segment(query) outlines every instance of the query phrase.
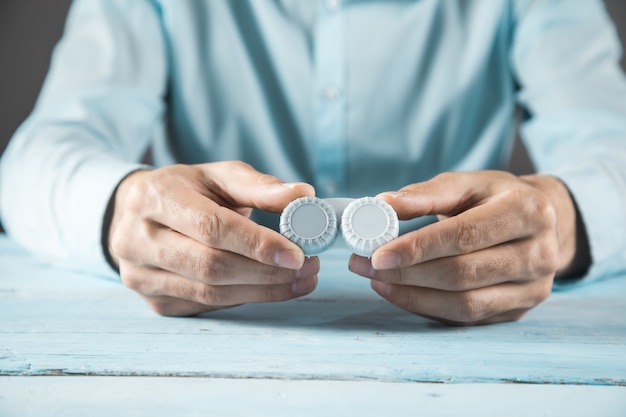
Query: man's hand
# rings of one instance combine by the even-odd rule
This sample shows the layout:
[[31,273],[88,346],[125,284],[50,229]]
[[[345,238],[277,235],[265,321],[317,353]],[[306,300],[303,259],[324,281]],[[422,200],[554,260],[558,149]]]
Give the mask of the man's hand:
[[279,212],[293,199],[315,193],[309,184],[297,183],[286,184],[274,177],[260,173],[242,162],[220,162],[197,165],[176,165],[150,171],[135,172],[122,181],[116,192],[114,210],[109,230],[109,252],[113,261],[118,265],[123,283],[140,294],[154,310],[163,315],[192,315],[207,311],[246,303],[288,300],[311,292],[316,287],[319,262],[317,258],[305,259],[301,249],[278,233],[257,224],[248,218],[253,208]]
[[440,221],[404,235],[378,249],[370,260],[354,255],[349,262],[353,272],[372,279],[372,288],[389,301],[414,313],[449,324],[470,325],[516,320],[549,296],[556,273],[566,270],[572,262],[576,250],[575,209],[567,188],[556,178],[538,175],[519,177],[500,171],[484,171],[469,173],[445,173],[425,182],[410,185],[396,192],[378,195],[393,206],[402,220],[427,215],[438,215]]

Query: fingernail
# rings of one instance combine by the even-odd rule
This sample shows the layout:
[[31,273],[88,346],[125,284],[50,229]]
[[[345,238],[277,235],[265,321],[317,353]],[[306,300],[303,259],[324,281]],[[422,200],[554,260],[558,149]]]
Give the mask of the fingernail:
[[311,277],[295,281],[292,284],[292,293],[296,295],[304,295],[309,293],[315,289],[317,281],[316,275]]
[[273,257],[273,260],[276,265],[283,268],[295,270],[302,268],[304,261],[304,257],[302,252],[287,249],[283,249],[276,252]]
[[309,277],[316,275],[319,271],[319,261],[317,257],[313,257],[311,258],[306,258],[303,265],[296,273],[296,279],[301,279]]
[[390,295],[391,291],[391,285],[387,283],[378,281],[372,281],[371,283],[371,287],[379,294],[383,297],[387,299]]
[[370,278],[374,277],[375,271],[372,265],[370,260],[362,257],[354,256],[350,258],[349,266],[349,270],[357,274],[365,277]]
[[394,269],[400,267],[401,263],[401,258],[399,254],[395,252],[386,250],[384,251],[376,251],[373,256],[372,261],[372,265],[374,269],[379,270]]

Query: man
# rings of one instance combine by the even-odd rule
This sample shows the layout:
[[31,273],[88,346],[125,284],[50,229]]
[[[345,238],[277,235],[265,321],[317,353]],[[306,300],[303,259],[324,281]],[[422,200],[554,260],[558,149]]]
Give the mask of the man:
[[[384,1],[334,0],[219,1],[79,0],[72,7],[64,36],[56,50],[49,75],[33,113],[16,134],[3,159],[1,213],[7,232],[27,247],[97,272],[119,271],[123,283],[143,296],[152,308],[164,315],[189,315],[244,303],[286,300],[312,292],[316,285],[319,263],[275,231],[261,225],[277,226],[267,212],[279,213],[292,199],[307,195],[356,197],[379,194],[406,220],[438,215],[439,221],[411,231],[377,250],[370,259],[352,255],[349,269],[371,280],[372,288],[386,300],[420,315],[451,324],[482,324],[516,319],[548,297],[554,282],[624,273],[626,266],[626,80],[618,65],[620,49],[614,30],[600,0],[477,1],[457,0]],[[516,103],[529,114],[520,130],[539,174],[520,177],[502,171],[509,156]],[[154,168],[138,163],[151,144]]]

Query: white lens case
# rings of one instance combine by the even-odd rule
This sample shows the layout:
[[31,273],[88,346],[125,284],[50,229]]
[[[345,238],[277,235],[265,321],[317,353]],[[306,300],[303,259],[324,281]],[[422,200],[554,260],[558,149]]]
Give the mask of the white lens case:
[[303,197],[293,201],[284,209],[280,219],[280,233],[300,247],[306,256],[312,256],[320,254],[333,245],[340,229],[344,241],[350,250],[361,256],[370,257],[377,248],[399,236],[399,223],[397,215],[391,206],[383,200],[372,197],[365,197],[357,199],[338,198],[322,199],[315,197]]

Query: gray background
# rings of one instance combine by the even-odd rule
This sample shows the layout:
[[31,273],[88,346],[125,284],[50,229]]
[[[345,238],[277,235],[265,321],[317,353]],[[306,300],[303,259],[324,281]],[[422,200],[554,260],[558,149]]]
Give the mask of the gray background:
[[[48,66],[51,50],[61,35],[65,16],[71,0],[0,0],[0,155],[13,133],[32,108]],[[623,44],[626,44],[626,0],[606,0],[607,6],[618,26]],[[517,173],[526,173],[532,171],[532,166],[518,142],[511,165],[511,170]],[[621,63],[626,65],[626,58]]]

